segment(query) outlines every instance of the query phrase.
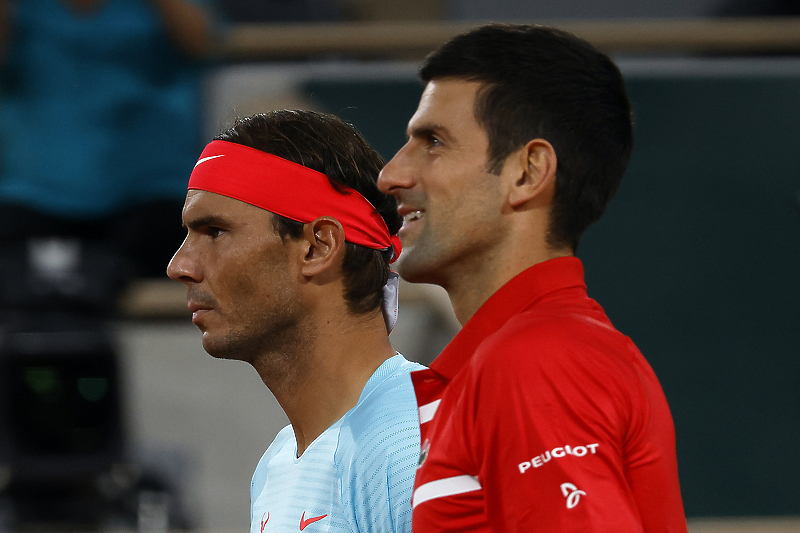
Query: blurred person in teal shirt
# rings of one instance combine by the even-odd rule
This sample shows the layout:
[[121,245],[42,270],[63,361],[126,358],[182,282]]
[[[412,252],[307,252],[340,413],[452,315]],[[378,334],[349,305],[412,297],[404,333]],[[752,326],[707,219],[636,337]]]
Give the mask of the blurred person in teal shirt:
[[74,236],[102,245],[127,261],[132,275],[163,276],[163,266],[182,237],[176,223],[185,193],[185,177],[196,160],[201,122],[200,86],[203,62],[213,47],[211,11],[205,0],[0,0],[0,87],[0,246],[35,237]]

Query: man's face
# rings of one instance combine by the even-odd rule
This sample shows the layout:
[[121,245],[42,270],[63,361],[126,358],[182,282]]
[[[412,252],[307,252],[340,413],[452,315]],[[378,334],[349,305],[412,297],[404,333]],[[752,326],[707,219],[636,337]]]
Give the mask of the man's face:
[[279,351],[283,345],[297,341],[291,337],[302,315],[302,303],[288,257],[292,240],[284,244],[273,228],[271,213],[241,201],[206,191],[190,190],[183,211],[183,221],[188,230],[187,237],[170,262],[167,271],[169,278],[186,283],[188,305],[193,314],[192,321],[202,332],[204,349],[213,356],[253,362],[258,355],[270,351]]
[[407,142],[381,172],[378,182],[379,189],[398,197],[398,210],[405,222],[399,233],[403,246],[403,252],[398,262],[398,271],[407,281],[434,283],[446,286],[453,277],[481,268],[481,264],[504,234],[501,216],[502,200],[500,177],[487,171],[488,136],[474,118],[474,101],[481,84],[448,78],[428,82],[417,110],[409,122]]

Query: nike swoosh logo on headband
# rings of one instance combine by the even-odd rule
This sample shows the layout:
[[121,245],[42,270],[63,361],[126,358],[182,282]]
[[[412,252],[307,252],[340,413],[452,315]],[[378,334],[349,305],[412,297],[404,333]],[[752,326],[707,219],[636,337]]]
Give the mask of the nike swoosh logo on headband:
[[226,154],[221,154],[223,155],[218,155],[206,157],[199,159],[195,165],[195,167],[202,163],[215,158],[223,157]]

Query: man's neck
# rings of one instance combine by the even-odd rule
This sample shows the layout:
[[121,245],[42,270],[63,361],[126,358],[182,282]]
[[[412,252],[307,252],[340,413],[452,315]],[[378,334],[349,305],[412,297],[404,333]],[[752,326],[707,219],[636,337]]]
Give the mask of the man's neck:
[[554,258],[574,255],[571,250],[565,249],[554,250],[545,247],[538,250],[532,249],[520,251],[495,257],[494,260],[481,260],[482,268],[470,270],[466,269],[451,276],[444,287],[448,294],[456,317],[463,326],[491,296],[517,275],[534,265]]
[[359,316],[346,312],[326,320],[315,320],[317,328],[309,343],[297,347],[301,353],[291,354],[280,354],[282,360],[297,361],[297,372],[293,375],[284,373],[284,377],[280,379],[268,368],[255,365],[265,383],[273,393],[292,424],[296,438],[298,458],[315,439],[356,405],[366,383],[378,367],[395,353],[389,341],[381,313],[378,311],[366,316]]

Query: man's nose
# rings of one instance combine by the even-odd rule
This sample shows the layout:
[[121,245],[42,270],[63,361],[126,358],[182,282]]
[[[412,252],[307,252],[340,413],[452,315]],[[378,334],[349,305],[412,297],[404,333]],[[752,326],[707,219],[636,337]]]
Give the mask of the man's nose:
[[202,274],[198,264],[192,257],[190,244],[188,235],[187,237],[171,259],[167,267],[167,274],[171,279],[185,283],[190,282],[200,282],[202,279]]
[[386,194],[397,194],[400,190],[410,188],[414,186],[414,175],[410,152],[409,144],[407,142],[384,167],[380,172],[377,183],[379,189]]

